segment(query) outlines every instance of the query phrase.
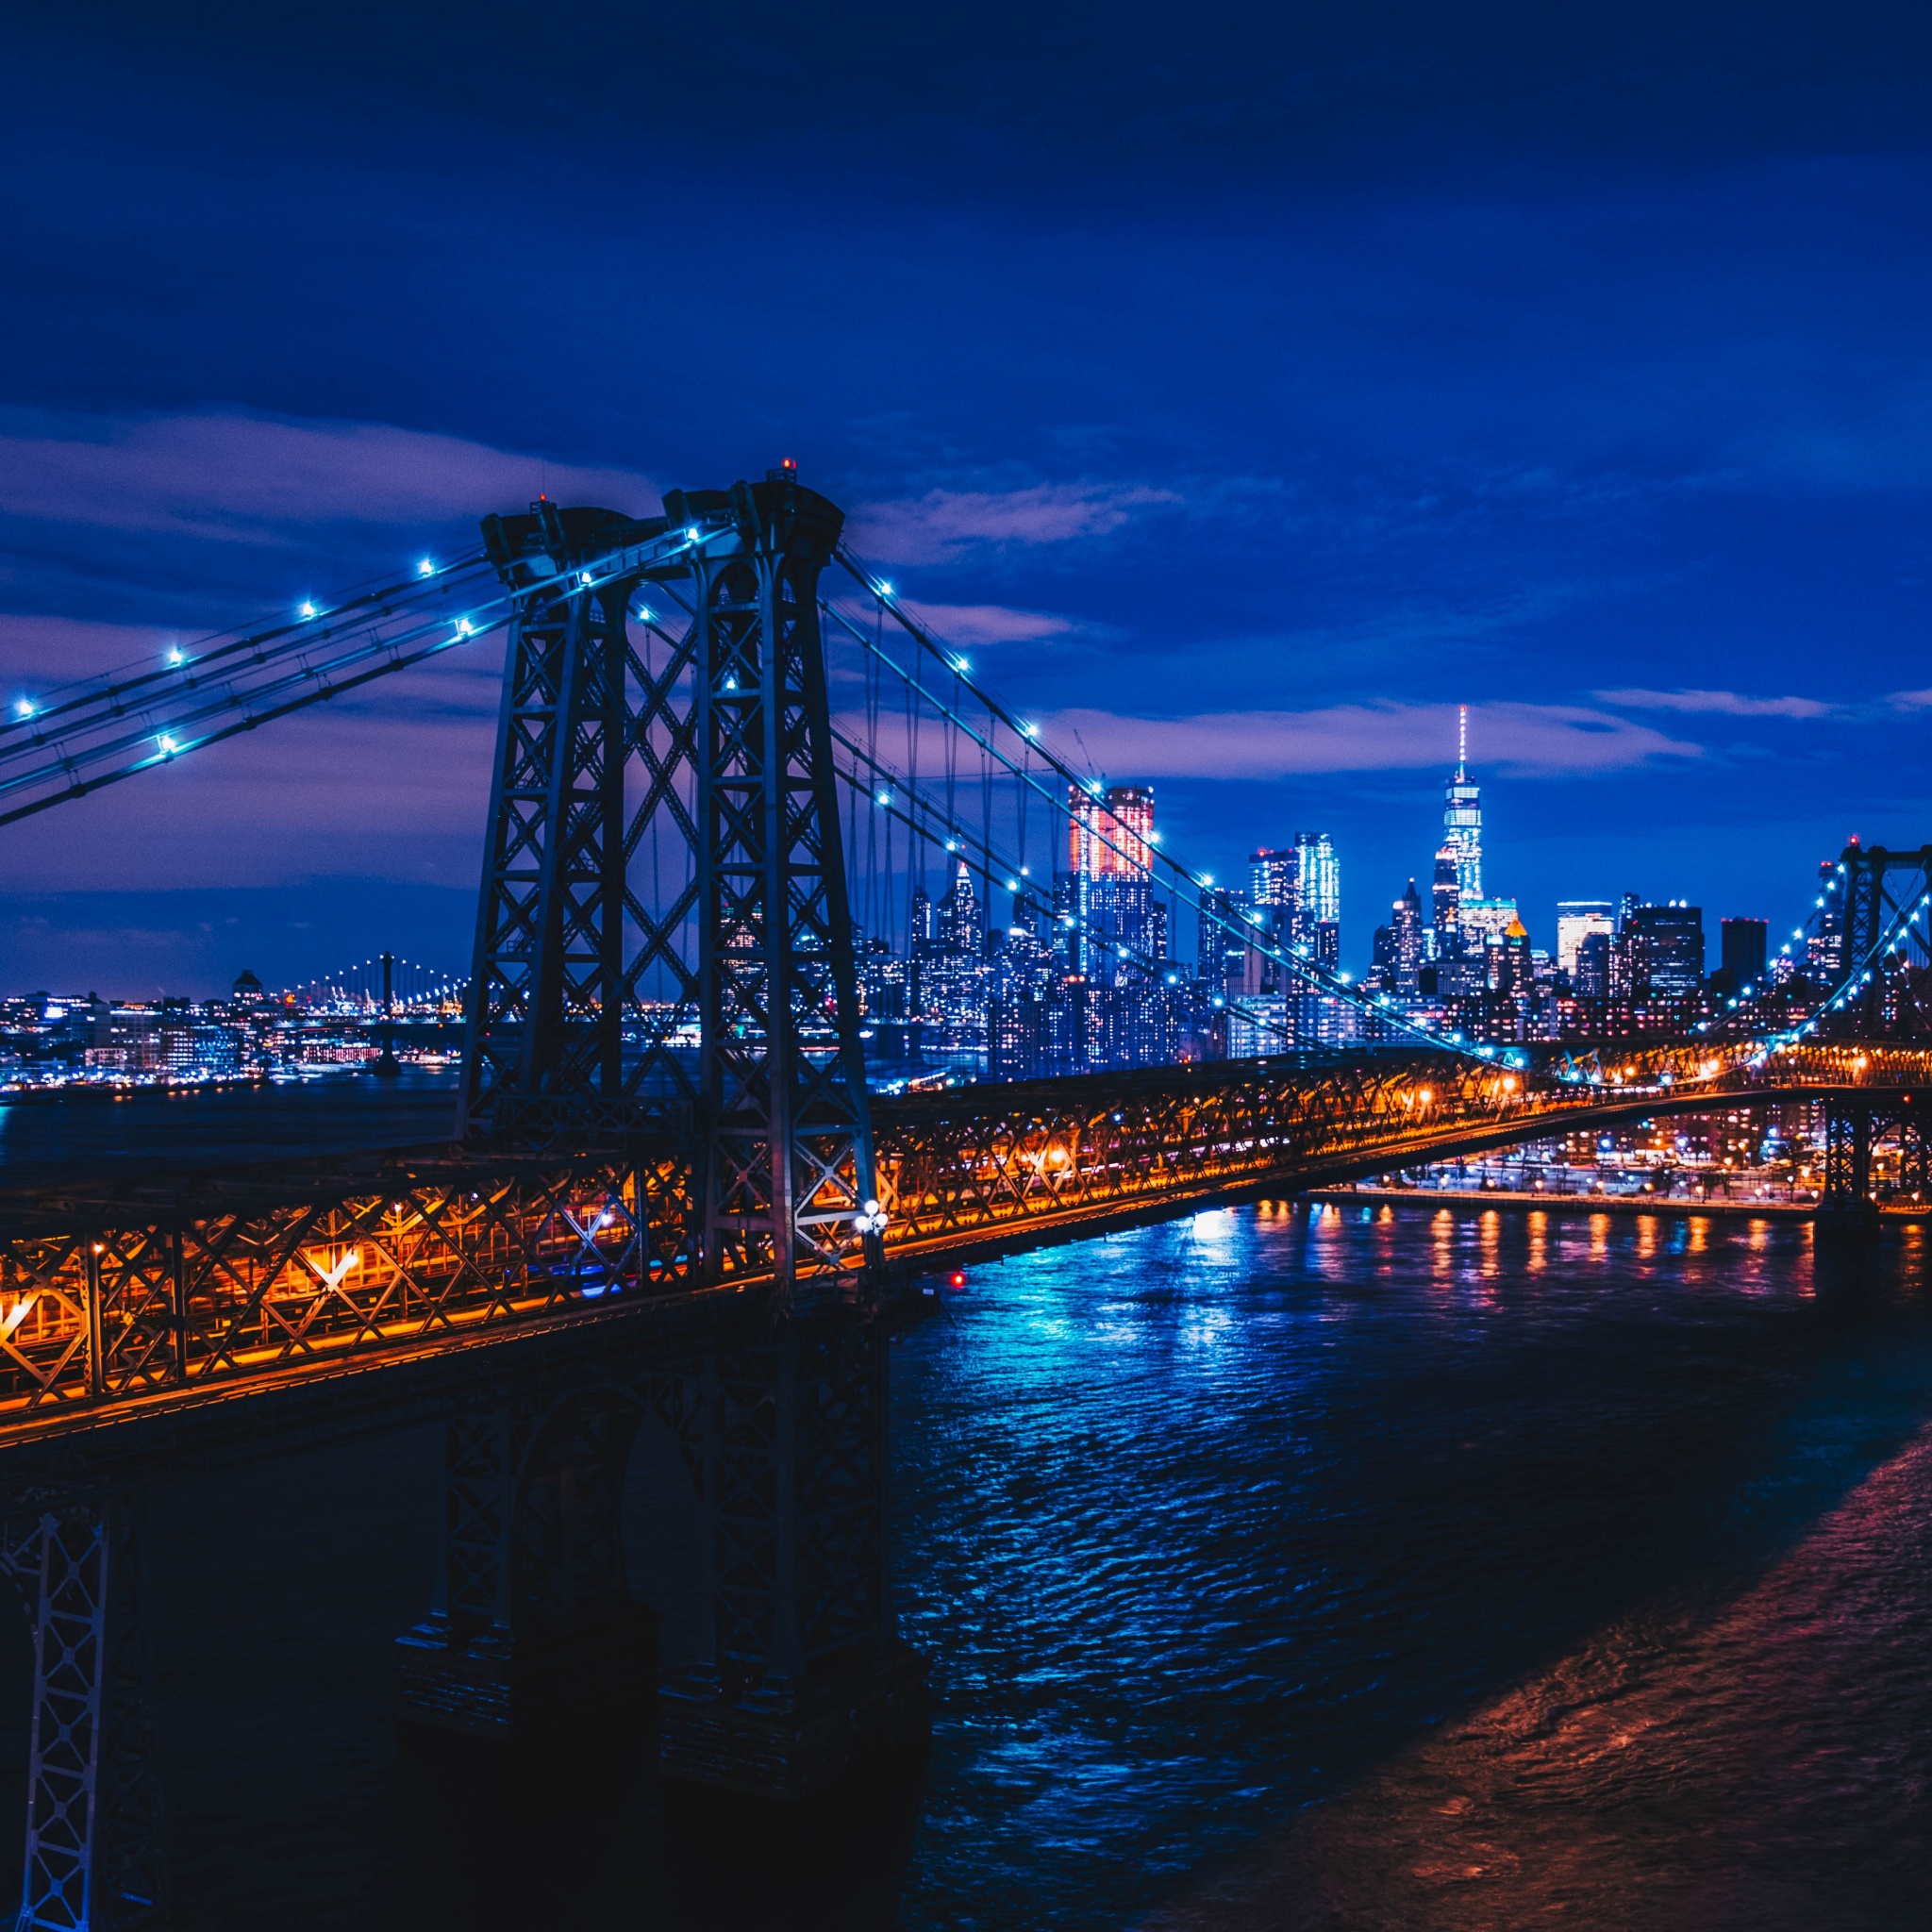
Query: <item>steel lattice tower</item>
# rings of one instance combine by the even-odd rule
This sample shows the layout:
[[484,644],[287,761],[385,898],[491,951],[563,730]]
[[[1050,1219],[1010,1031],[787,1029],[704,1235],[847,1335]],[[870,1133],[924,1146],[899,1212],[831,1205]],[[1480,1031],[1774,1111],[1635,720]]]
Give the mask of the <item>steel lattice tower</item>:
[[[473,1136],[540,1147],[670,1134],[697,1152],[693,1237],[704,1279],[771,1272],[783,1291],[800,1275],[844,1270],[875,1243],[872,1141],[859,1039],[855,950],[839,833],[817,587],[842,527],[842,513],[785,469],[726,491],[671,492],[664,518],[634,522],[606,510],[535,505],[529,516],[486,521],[490,556],[520,599],[507,658],[466,1038],[464,1127]],[[641,591],[684,608],[661,666],[641,657],[631,629]],[[669,888],[641,891],[632,867],[647,844],[660,859],[667,841],[686,861]]]

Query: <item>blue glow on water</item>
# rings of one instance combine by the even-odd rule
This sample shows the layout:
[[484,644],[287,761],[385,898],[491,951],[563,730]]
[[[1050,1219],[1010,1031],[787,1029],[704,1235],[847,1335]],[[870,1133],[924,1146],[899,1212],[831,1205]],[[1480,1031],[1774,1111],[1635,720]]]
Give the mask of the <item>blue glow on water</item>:
[[[889,1932],[1151,1927],[1274,1932],[1307,1901],[1340,1899],[1364,1926],[1487,1928],[1554,1909],[1539,1873],[1563,1874],[1565,1923],[1605,1932],[1633,1924],[1624,1874],[1639,1860],[1654,1924],[1691,1924],[1708,1847],[1751,1848],[1762,1819],[1783,1821],[1760,1854],[1807,1917],[1761,1913],[1753,1924],[1890,1926],[1884,1901],[1917,1880],[1913,1763],[1932,1723],[1932,1474],[1909,1475],[1932,1382],[1923,1238],[1891,1238],[1870,1295],[1848,1303],[1819,1292],[1808,1229],[1796,1223],[1432,1205],[1360,1212],[1260,1204],[988,1266],[892,1346],[894,1570],[903,1633],[933,1659],[935,1738],[924,1778],[793,1832],[764,1824],[757,1861],[742,1857],[743,1820],[708,1825],[658,1801],[641,1773],[518,1782],[516,1830],[504,1830],[502,1780],[456,1804],[447,1768],[412,1769],[393,1741],[391,1641],[427,1609],[441,1503],[441,1427],[192,1476],[158,1497],[147,1553],[177,1887],[208,1928],[590,1924]],[[1446,1793],[1474,1793],[1469,1831],[1514,1878],[1448,1896],[1414,1877],[1454,1853]],[[0,1707],[0,1809],[22,1801],[28,1657],[21,1635]],[[1833,1580],[1855,1558],[1864,1578],[1818,1693],[1807,1646],[1832,1622]],[[1649,1726],[1614,1750],[1570,1712],[1643,1707]],[[1506,1815],[1529,1787],[1558,1794],[1530,1826]],[[1207,1887],[1237,1900],[1204,1917]]]

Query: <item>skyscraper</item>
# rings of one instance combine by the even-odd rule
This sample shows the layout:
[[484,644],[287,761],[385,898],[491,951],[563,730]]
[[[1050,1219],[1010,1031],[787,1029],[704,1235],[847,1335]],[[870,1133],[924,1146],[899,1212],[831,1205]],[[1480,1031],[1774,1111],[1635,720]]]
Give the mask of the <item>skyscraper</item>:
[[1391,935],[1391,960],[1395,991],[1407,995],[1415,994],[1424,956],[1422,905],[1415,880],[1410,878],[1404,893],[1394,901],[1390,930]]
[[1458,891],[1462,902],[1482,899],[1480,789],[1468,777],[1466,762],[1467,736],[1467,706],[1459,708],[1458,764],[1445,792],[1443,850],[1454,850]]
[[1250,855],[1250,896],[1252,904],[1262,907],[1277,907],[1291,910],[1297,905],[1298,854],[1294,849],[1284,850],[1262,848]]
[[1457,853],[1455,845],[1444,843],[1435,855],[1432,889],[1432,915],[1438,958],[1446,959],[1456,957],[1460,948],[1460,891],[1457,875]]
[[1578,950],[1584,939],[1595,932],[1612,936],[1616,930],[1615,908],[1610,901],[1558,901],[1557,908],[1557,962],[1558,970],[1575,982]]
[[956,957],[976,958],[984,951],[986,932],[985,908],[975,893],[967,861],[960,858],[951,891],[936,908],[937,941],[940,952]]
[[1685,1000],[1699,992],[1704,979],[1705,943],[1700,909],[1678,900],[1637,907],[1626,918],[1621,938],[1628,958],[1629,991],[1634,998]]
[[1768,923],[1760,919],[1733,917],[1721,920],[1721,974],[1724,976],[1728,990],[1734,992],[1757,982],[1764,976],[1767,956]]
[[1844,971],[1844,892],[1840,890],[1837,862],[1827,858],[1819,863],[1815,920],[1807,940],[1807,965],[1810,977],[1824,985],[1835,986]]
[[1154,791],[1150,786],[1115,786],[1103,792],[1098,780],[1086,787],[1068,787],[1069,837],[1068,871],[1089,876],[1146,878],[1150,874],[1155,808]]
[[1340,863],[1330,833],[1323,832],[1298,832],[1295,836],[1295,908],[1301,923],[1308,930],[1323,923],[1340,922]]

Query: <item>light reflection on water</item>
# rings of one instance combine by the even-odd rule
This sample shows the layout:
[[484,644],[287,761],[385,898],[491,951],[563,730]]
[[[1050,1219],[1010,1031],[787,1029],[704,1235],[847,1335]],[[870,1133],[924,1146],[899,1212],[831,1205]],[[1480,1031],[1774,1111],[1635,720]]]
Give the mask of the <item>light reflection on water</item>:
[[[1812,1304],[1809,1230],[1801,1224],[1407,1206],[1368,1222],[1335,1208],[1210,1216],[980,1270],[953,1313],[898,1348],[900,1574],[908,1634],[933,1655],[939,1714],[925,1814],[913,1840],[898,1923],[908,1926],[1120,1926],[1164,1907],[1185,1926],[1315,1925],[1297,1897],[1369,1898],[1389,1926],[1433,1924],[1434,1890],[1347,1889],[1361,1874],[1319,1863],[1360,1851],[1385,1827],[1429,1837],[1401,1779],[1332,1846],[1291,1828],[1298,1807],[1379,1787],[1438,1726],[1634,1628],[1699,1631],[1920,1425],[1932,1384],[1932,1331],[1908,1283],[1853,1311]],[[1723,1724],[1681,1765],[1664,1806],[1696,1806],[1698,1778],[1724,1789]],[[1527,1923],[1554,1903],[1529,1887],[1519,1922],[1506,1881],[1494,1877],[1468,1926]],[[1614,1856],[1619,1825],[1607,1816],[1580,1832],[1577,1860]],[[1868,1698],[1856,1714],[1883,1750],[1890,1720]],[[1669,1865],[1669,1825],[1646,1840],[1643,1857]],[[1051,1385],[1062,1400],[1045,1408],[1013,1392]],[[1812,1768],[1785,1764],[1794,1807]],[[1776,1721],[1767,1714],[1747,1745],[1760,1756]]]
[[[1884,1926],[1885,1885],[1925,1848],[1899,1809],[1928,1785],[1932,1452],[1914,1446],[1932,1387],[1932,1326],[1917,1286],[1923,1242],[1895,1240],[1863,1301],[1814,1295],[1810,1233],[1797,1223],[1619,1216],[1567,1208],[1315,1211],[1228,1209],[973,1271],[967,1291],[893,1345],[895,1567],[904,1630],[934,1661],[934,1751],[897,1839],[887,1802],[745,1854],[742,1821],[707,1836],[622,1785],[588,1786],[573,1772],[487,1790],[455,1838],[425,1824],[443,1786],[398,1767],[390,1707],[390,1640],[426,1607],[439,1494],[436,1431],[300,1457],[255,1457],[163,1498],[148,1553],[180,1885],[201,1927],[623,1925],[650,1930],[1094,1932],[1148,1919],[1224,1932],[1317,1924],[1316,1904],[1365,1927],[1586,1925],[1728,1924],[1705,1894],[1722,1853],[1783,1875],[1750,1891],[1759,1924]],[[24,1689],[0,1734],[0,1828],[16,1798]],[[1620,1885],[1646,1912],[1619,1916]]]

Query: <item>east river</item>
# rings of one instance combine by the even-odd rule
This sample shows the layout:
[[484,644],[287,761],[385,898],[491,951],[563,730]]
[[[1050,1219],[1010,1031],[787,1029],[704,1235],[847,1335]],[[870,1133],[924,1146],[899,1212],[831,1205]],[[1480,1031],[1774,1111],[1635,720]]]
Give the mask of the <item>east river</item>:
[[[989,1267],[893,1344],[895,1575],[904,1634],[932,1657],[935,1724],[925,1770],[799,1824],[665,1795],[627,1758],[494,1768],[396,1740],[390,1641],[427,1606],[440,1499],[436,1432],[247,1462],[160,1493],[148,1516],[147,1581],[179,1924],[185,1926],[882,1928],[1138,1928],[1886,1927],[1924,1924],[1932,1807],[1932,1302],[1920,1234],[1890,1232],[1863,1287],[1820,1289],[1804,1224],[1429,1205],[1227,1210]],[[0,1644],[0,1819],[22,1816],[28,1657],[24,1625]],[[31,1177],[58,1132],[25,1108],[0,1118],[0,1171]],[[219,1143],[241,1094],[176,1112],[175,1151]],[[335,1109],[423,1108],[428,1092],[375,1104],[338,1090]]]

